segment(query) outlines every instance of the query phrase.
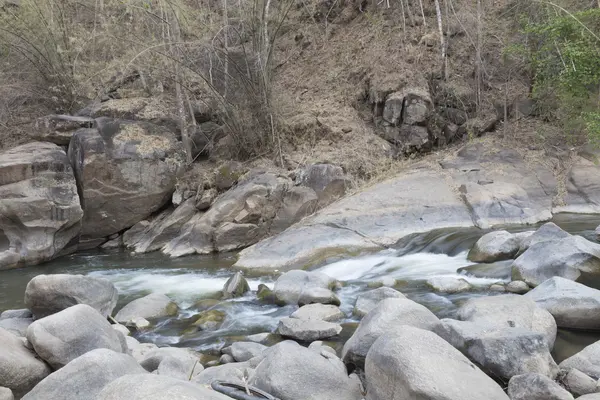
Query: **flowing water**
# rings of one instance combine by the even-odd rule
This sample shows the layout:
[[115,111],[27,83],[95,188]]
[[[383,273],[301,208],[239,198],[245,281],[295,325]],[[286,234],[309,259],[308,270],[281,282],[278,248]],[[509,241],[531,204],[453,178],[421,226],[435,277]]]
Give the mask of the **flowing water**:
[[[106,278],[114,283],[120,294],[118,309],[131,300],[150,293],[165,293],[179,304],[180,315],[159,321],[153,329],[137,336],[138,340],[165,345],[192,347],[208,353],[219,348],[224,344],[251,334],[274,331],[280,319],[289,315],[297,308],[292,306],[280,307],[258,303],[254,293],[241,298],[223,301],[211,307],[226,314],[224,322],[217,331],[188,332],[192,317],[205,308],[201,300],[218,298],[219,292],[232,273],[231,266],[235,260],[235,254],[212,256],[194,256],[172,259],[158,253],[134,254],[127,251],[96,251],[78,253],[38,266],[0,272],[0,310],[23,307],[23,296],[27,282],[36,275],[60,273],[83,274]],[[498,295],[487,290],[492,283],[509,280],[510,262],[498,263],[492,266],[482,275],[473,276],[457,272],[459,268],[472,265],[466,258],[468,250],[484,232],[472,229],[433,232],[408,238],[395,249],[331,263],[316,269],[342,282],[343,286],[337,293],[342,303],[341,308],[347,315],[341,335],[333,344],[337,348],[352,332],[358,322],[352,315],[353,304],[359,294],[394,279],[396,287],[409,298],[427,307],[439,317],[452,317],[459,306],[468,299],[477,296]],[[559,330],[554,356],[560,361],[600,338],[600,333],[567,331]],[[600,216],[563,215],[555,218],[555,222],[569,232],[582,235],[596,242],[594,230],[600,223]],[[426,284],[427,279],[442,276],[460,277],[467,280],[473,287],[472,291],[451,295],[434,293]],[[247,279],[253,292],[262,282],[272,288],[276,277],[267,275]]]

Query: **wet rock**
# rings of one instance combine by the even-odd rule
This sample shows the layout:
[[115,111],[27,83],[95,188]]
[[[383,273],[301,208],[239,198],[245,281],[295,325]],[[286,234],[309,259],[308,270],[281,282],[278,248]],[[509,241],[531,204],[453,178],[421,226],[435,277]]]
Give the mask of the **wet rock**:
[[277,333],[285,337],[289,337],[301,341],[310,342],[316,340],[323,339],[338,335],[342,330],[341,325],[329,322],[314,319],[312,320],[304,320],[293,318],[284,318],[280,320],[277,330]]
[[427,285],[433,289],[438,292],[445,293],[457,293],[467,291],[473,288],[465,279],[460,279],[452,277],[435,277],[427,280]]
[[223,352],[232,356],[235,361],[240,362],[244,362],[256,357],[260,356],[268,347],[258,343],[248,342],[236,342],[227,348],[223,349]]
[[140,367],[134,358],[126,354],[119,353],[106,349],[97,349],[88,352],[73,360],[62,368],[48,376],[22,399],[27,400],[59,399],[66,400],[95,400],[97,396],[106,385],[118,378],[127,375],[144,374],[148,373]]
[[259,284],[257,292],[257,298],[263,303],[269,304],[273,304],[281,306],[285,305],[286,303],[278,298],[272,290],[267,286],[263,284]]
[[508,393],[511,400],[574,400],[573,396],[554,381],[546,376],[534,373],[515,376],[509,381],[508,388]]
[[403,294],[396,290],[388,287],[381,287],[358,295],[356,303],[353,311],[354,315],[361,317],[365,315],[373,309],[380,302],[385,299],[390,298],[399,298],[403,299],[406,298]]
[[31,317],[32,319],[33,315],[30,310],[26,309],[17,309],[15,310],[6,310],[0,314],[0,321],[5,319],[22,318],[26,319]]
[[291,318],[295,318],[303,320],[308,320],[337,321],[344,318],[345,314],[336,306],[332,305],[316,304],[309,304],[299,308],[298,310],[291,314]]
[[23,341],[13,334],[1,328],[0,329],[0,386],[10,389],[18,399],[24,395],[47,376],[51,373],[50,367],[45,363],[37,358],[35,354],[24,345]]
[[474,298],[470,299],[460,307],[457,313],[457,319],[464,321],[469,321],[484,324],[488,324],[502,328],[510,327],[515,328],[522,328],[533,332],[542,334],[548,344],[549,349],[553,348],[556,335],[556,324],[552,315],[531,300],[522,296],[510,294],[509,295],[495,296]]
[[297,184],[313,189],[317,196],[319,205],[326,205],[343,196],[350,185],[350,180],[346,177],[342,168],[338,166],[330,164],[313,164],[300,171],[295,179]]
[[77,304],[87,304],[96,310],[105,317],[111,315],[117,303],[118,297],[118,292],[115,286],[106,279],[80,275],[54,274],[52,275],[39,275],[33,278],[28,284],[25,291],[25,304],[32,312],[36,319],[39,319],[63,310]]
[[11,318],[7,319],[0,320],[0,327],[16,335],[21,337],[25,337],[27,330],[28,326],[34,321],[33,318]]
[[167,128],[149,123],[99,118],[96,129],[81,129],[74,134],[69,146],[69,158],[73,166],[84,211],[82,235],[85,239],[101,238],[119,232],[145,219],[169,201],[174,190],[177,177],[185,158],[182,146],[171,131]]
[[577,329],[600,329],[600,291],[586,286],[570,280],[558,277],[554,277],[545,281],[530,292],[525,295],[534,302],[551,313],[555,319],[558,327]]
[[600,379],[600,341],[599,341],[587,346],[579,352],[561,362],[558,366],[562,369],[574,368],[595,379]]
[[0,196],[2,203],[0,210],[0,270],[38,264],[75,250],[76,239],[80,231],[83,212],[80,203],[73,171],[65,153],[60,147],[50,143],[33,142],[0,152]]
[[241,272],[238,272],[228,279],[223,288],[222,292],[225,299],[230,298],[241,297],[250,290],[249,284]]
[[519,237],[506,231],[495,231],[484,235],[478,240],[468,254],[468,259],[473,262],[488,263],[505,260],[514,259],[520,248],[521,242]]
[[512,270],[511,271],[512,260],[502,261],[494,263],[486,264],[477,264],[471,265],[464,267],[459,268],[457,271],[459,273],[480,278],[484,278],[503,279],[510,280],[511,276]]
[[321,302],[312,300],[324,300],[326,305],[328,303],[336,304],[336,299],[339,306],[339,300],[331,290],[335,284],[335,280],[324,274],[319,272],[310,272],[299,270],[294,270],[285,273],[278,278],[274,286],[274,292],[277,297],[288,304],[300,304],[301,300],[303,304],[307,304]]
[[282,400],[306,399],[314,398],[317,393],[320,400],[358,400],[362,398],[358,384],[349,378],[343,364],[334,356],[330,354],[331,358],[326,357],[290,341],[285,341],[272,347],[265,358],[257,367],[249,383],[261,389]]
[[200,330],[205,331],[213,331],[218,329],[226,318],[226,314],[222,311],[218,310],[208,310],[200,313],[199,316],[193,324],[196,327]]
[[577,397],[592,393],[598,392],[597,381],[593,379],[577,369],[572,368],[565,370],[561,370],[559,374],[558,380],[562,386],[572,394]]
[[441,327],[435,332],[460,351],[489,375],[498,378],[507,380],[516,375],[533,372],[554,378],[558,372],[558,367],[552,358],[545,339],[543,335],[521,328],[512,328],[508,327],[502,328],[488,324],[458,321],[449,319],[442,319]]
[[203,369],[198,354],[188,349],[183,348],[163,347],[151,350],[145,354],[145,357],[140,361],[140,365],[148,372],[153,372],[158,371],[159,374],[186,380],[191,376],[200,373]]
[[508,292],[518,294],[523,294],[528,293],[530,289],[526,282],[517,280],[511,282],[507,284],[506,289]]
[[423,306],[411,300],[398,298],[388,298],[378,303],[376,307],[367,314],[361,321],[355,332],[345,344],[342,351],[342,358],[345,363],[351,363],[359,367],[363,365],[368,352],[375,340],[381,336],[390,334],[396,331],[400,326],[408,325],[428,330],[433,330],[439,327],[440,321],[433,313]]
[[108,321],[98,311],[87,305],[79,304],[36,321],[29,326],[27,333],[27,339],[32,345],[38,355],[55,369],[61,368],[76,358],[94,349],[104,348],[122,353],[127,351],[127,345],[123,343],[125,339],[121,340],[122,335],[113,329]]
[[399,326],[395,332],[380,337],[373,344],[366,358],[365,369],[367,392],[367,400],[417,399],[474,400],[508,400],[501,387],[472,363],[461,353],[434,333],[409,326]]
[[115,315],[115,320],[120,323],[126,323],[137,317],[143,318],[151,320],[163,317],[172,316],[177,314],[178,308],[176,304],[167,296],[160,294],[153,293],[141,298],[135,300],[129,303],[125,306]]
[[4,387],[0,387],[0,400],[14,400],[14,398],[12,390],[8,388]]

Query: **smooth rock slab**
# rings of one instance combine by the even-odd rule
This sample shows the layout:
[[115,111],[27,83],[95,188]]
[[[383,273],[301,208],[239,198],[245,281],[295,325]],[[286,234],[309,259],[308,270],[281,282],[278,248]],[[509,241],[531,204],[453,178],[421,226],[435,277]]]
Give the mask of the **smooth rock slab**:
[[508,393],[511,400],[572,400],[574,399],[572,395],[558,384],[549,378],[539,374],[532,373],[515,376],[509,381],[508,388]]
[[137,317],[148,319],[155,319],[163,317],[172,316],[176,314],[178,310],[177,305],[168,297],[161,294],[153,293],[135,300],[129,303],[120,310],[115,317],[115,320],[120,323],[127,323]]
[[335,305],[316,304],[309,304],[299,308],[298,310],[291,314],[291,318],[295,318],[303,320],[319,320],[331,322],[332,321],[337,321],[344,318],[345,314]]
[[406,298],[402,293],[394,289],[387,287],[382,287],[360,294],[357,299],[353,312],[356,315],[360,317],[364,316],[379,304],[383,300],[387,298]]
[[280,320],[277,330],[277,333],[283,336],[292,338],[297,340],[310,342],[311,341],[328,338],[339,334],[342,330],[341,325],[329,322],[318,320],[304,320],[293,318],[284,318]]
[[558,366],[562,369],[574,368],[595,379],[600,379],[600,341],[599,341],[587,346],[582,350],[574,355],[562,361]]

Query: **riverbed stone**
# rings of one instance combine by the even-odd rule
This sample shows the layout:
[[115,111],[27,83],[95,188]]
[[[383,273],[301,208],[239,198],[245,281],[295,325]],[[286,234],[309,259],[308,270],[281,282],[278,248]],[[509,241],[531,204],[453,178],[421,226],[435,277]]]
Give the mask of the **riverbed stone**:
[[561,370],[557,379],[563,387],[576,397],[582,396],[587,394],[599,392],[598,381],[592,378],[580,371],[574,368],[570,368]]
[[464,303],[457,312],[457,319],[470,322],[490,324],[502,328],[509,327],[526,329],[533,332],[542,334],[548,344],[549,349],[553,349],[557,328],[555,320],[549,312],[539,306],[532,300],[522,296],[511,294],[473,298]]
[[398,298],[389,298],[383,300],[363,318],[355,332],[345,344],[342,351],[342,358],[346,364],[351,363],[359,367],[363,367],[365,358],[370,348],[377,338],[381,336],[391,334],[405,324],[423,329],[432,331],[439,328],[441,322],[433,313],[423,306],[411,300]]
[[284,318],[280,320],[277,330],[277,333],[285,337],[289,337],[298,340],[308,342],[327,338],[338,335],[342,330],[341,325],[330,322],[323,321],[315,319],[307,320],[303,320],[295,318]]
[[512,260],[505,261],[501,261],[493,263],[489,263],[475,264],[459,268],[457,272],[464,275],[482,278],[491,278],[501,280],[510,280],[512,271]]
[[508,393],[511,400],[574,400],[573,396],[558,384],[546,376],[535,373],[529,373],[527,374],[517,375],[510,379],[508,386]]
[[0,270],[38,264],[75,250],[77,238],[80,231],[83,212],[80,203],[73,171],[64,150],[55,144],[44,142],[33,142],[0,152],[0,228]]
[[365,365],[365,378],[367,390],[367,400],[418,399],[461,400],[509,400],[501,387],[457,350],[437,335],[429,331],[409,326],[400,326],[393,332],[379,337],[373,344],[367,355]]
[[468,291],[473,288],[465,279],[452,277],[447,277],[441,276],[439,277],[434,277],[427,280],[427,285],[431,287],[434,291],[444,293],[456,293]]
[[28,349],[20,338],[4,329],[0,328],[0,386],[8,388],[19,398],[24,395],[47,376],[51,373],[51,369],[44,361],[40,360],[34,352]]
[[5,320],[3,319],[23,318],[28,319],[26,318],[30,318],[34,317],[30,310],[26,309],[15,309],[13,310],[7,310],[3,311],[0,315],[0,321]]
[[534,301],[541,307],[547,310],[553,315],[558,327],[576,329],[600,329],[600,290],[594,289],[573,281],[559,277],[554,277],[545,281],[524,296]]
[[520,255],[524,252],[531,246],[535,244],[551,240],[559,240],[565,238],[572,236],[571,235],[552,222],[547,222],[540,227],[530,235],[524,238],[521,242],[519,251],[518,255]]
[[335,305],[328,305],[315,303],[302,306],[298,310],[291,314],[291,318],[295,318],[303,320],[319,320],[332,322],[333,321],[337,321],[344,318],[345,314]]
[[241,297],[250,290],[249,284],[241,272],[238,272],[228,279],[223,288],[222,292],[225,299],[230,298]]
[[[275,283],[273,290],[278,299],[288,304],[298,304],[302,301],[303,304],[317,303],[322,301],[310,301],[313,300],[322,300],[326,303],[336,303],[335,298],[339,306],[339,300],[330,289],[334,287],[335,283],[334,279],[320,272],[311,271],[293,270],[285,273],[280,276]],[[322,289],[316,291],[313,289]]]
[[222,350],[227,354],[232,356],[236,362],[244,362],[256,357],[260,356],[268,347],[259,343],[249,342],[234,342],[232,345]]
[[598,341],[585,347],[584,349],[570,357],[562,361],[558,366],[562,369],[574,368],[595,379],[600,379],[600,341]]
[[518,280],[517,280],[509,282],[506,286],[506,290],[511,293],[520,294],[524,294],[530,291],[530,287],[529,286],[526,282]]
[[338,358],[331,354],[327,357],[299,345],[291,341],[284,341],[270,348],[267,355],[257,367],[249,383],[261,389],[282,400],[310,399],[329,400],[360,400],[362,396],[357,383],[348,377],[345,367]]
[[101,314],[106,317],[112,314],[118,299],[118,292],[115,286],[106,279],[81,275],[59,274],[39,275],[30,280],[25,291],[25,304],[32,312],[36,319],[39,319],[63,310],[77,304],[86,304],[97,310]]
[[193,382],[204,385],[210,385],[213,381],[220,380],[224,380],[237,383],[244,383],[244,377],[251,374],[256,366],[247,361],[245,362],[236,362],[215,366],[208,367],[198,374],[192,379]]
[[0,400],[14,400],[14,396],[12,390],[8,388],[4,387],[0,387]]
[[198,314],[197,318],[192,325],[196,327],[200,330],[205,331],[214,331],[218,329],[224,321],[226,317],[226,313],[220,310],[211,309],[202,312]]
[[61,399],[66,400],[95,400],[97,396],[106,385],[118,378],[125,375],[147,373],[143,368],[139,366],[135,359],[129,355],[115,352],[107,349],[95,349],[84,354],[70,362],[62,368],[48,376],[22,399],[27,400]]
[[139,317],[151,320],[164,317],[173,316],[177,314],[178,310],[178,305],[165,295],[156,293],[153,293],[138,299],[134,300],[123,307],[115,316],[115,320],[120,323],[127,323],[133,319]]
[[378,303],[387,298],[406,298],[402,293],[392,288],[386,287],[379,287],[381,288],[374,289],[358,295],[356,303],[352,313],[355,315],[361,317],[365,315],[373,309]]
[[30,325],[27,331],[27,339],[32,345],[38,355],[55,369],[59,369],[76,358],[94,349],[103,348],[122,353],[127,351],[124,336],[113,329],[110,324],[96,309],[84,304],[79,304],[36,321]]
[[194,376],[202,371],[203,367],[198,354],[190,349],[170,347],[164,347],[151,350],[146,353],[144,357],[139,363],[147,372],[156,372],[161,375],[165,375],[181,379],[188,380],[190,376]]
[[435,332],[451,344],[491,376],[506,380],[516,375],[533,372],[554,378],[558,372],[558,367],[552,358],[545,339],[543,335],[523,328],[499,327],[491,324],[467,322],[448,319],[442,319],[440,328]]
[[503,230],[485,234],[478,240],[468,254],[468,259],[471,261],[481,263],[488,263],[516,258],[515,257],[520,248],[520,239],[515,235]]
[[0,327],[16,335],[21,337],[25,337],[28,327],[34,322],[33,318],[12,318],[0,320]]

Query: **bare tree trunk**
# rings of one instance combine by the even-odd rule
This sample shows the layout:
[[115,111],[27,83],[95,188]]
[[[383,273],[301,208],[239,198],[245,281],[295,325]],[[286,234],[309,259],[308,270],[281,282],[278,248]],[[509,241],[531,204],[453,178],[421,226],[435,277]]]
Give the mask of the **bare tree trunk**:
[[481,63],[482,33],[482,9],[481,0],[477,0],[477,35],[476,58],[476,69],[475,73],[476,83],[476,102],[478,111],[479,111],[481,104],[482,66]]
[[[446,49],[445,45],[443,28],[442,23],[442,15],[439,0],[434,0],[436,9],[437,22],[438,26],[438,32],[440,37],[441,51],[442,60],[445,66],[446,58]],[[446,72],[444,67],[444,78],[446,78]]]
[[426,27],[427,27],[426,19],[425,16],[424,11],[423,4],[422,0],[419,0],[419,3],[422,17],[423,21],[423,26]]
[[223,0],[223,31],[225,35],[224,44],[224,52],[225,56],[224,65],[224,88],[223,97],[227,100],[229,77],[229,54],[228,52],[229,40],[228,6],[227,0]]

